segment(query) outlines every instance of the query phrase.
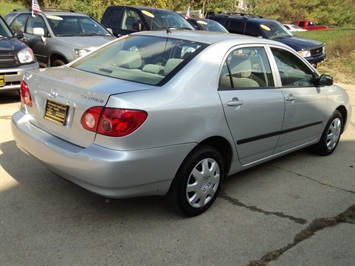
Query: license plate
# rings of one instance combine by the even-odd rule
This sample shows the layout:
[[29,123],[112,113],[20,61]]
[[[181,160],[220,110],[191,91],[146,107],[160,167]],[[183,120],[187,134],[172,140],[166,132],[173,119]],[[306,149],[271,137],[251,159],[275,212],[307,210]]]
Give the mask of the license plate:
[[45,119],[49,120],[53,122],[61,125],[65,125],[68,111],[68,106],[52,101],[48,100],[46,106]]
[[5,85],[5,75],[0,75],[0,87],[6,86]]

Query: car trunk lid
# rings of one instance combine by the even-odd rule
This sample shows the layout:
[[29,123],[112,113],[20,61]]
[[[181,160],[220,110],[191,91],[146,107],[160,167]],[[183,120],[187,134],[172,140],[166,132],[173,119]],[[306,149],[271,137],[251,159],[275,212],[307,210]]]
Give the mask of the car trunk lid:
[[94,106],[105,106],[110,96],[113,94],[127,93],[143,89],[139,84],[93,74],[78,70],[65,66],[66,67],[42,69],[27,73],[24,79],[30,90],[32,101],[32,107],[27,106],[27,110],[31,118],[31,123],[45,131],[57,137],[82,147],[86,147],[92,143],[95,139],[96,133],[87,130],[82,127],[81,122],[82,116],[86,110]]

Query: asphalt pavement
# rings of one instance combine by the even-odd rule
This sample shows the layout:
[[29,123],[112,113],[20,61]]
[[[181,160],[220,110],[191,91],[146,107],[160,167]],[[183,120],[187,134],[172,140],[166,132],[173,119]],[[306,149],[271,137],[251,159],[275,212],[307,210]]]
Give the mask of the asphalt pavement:
[[231,177],[224,184],[222,192],[214,204],[206,213],[194,218],[185,218],[173,211],[164,197],[150,197],[110,201],[84,190],[62,179],[49,171],[35,160],[18,149],[11,133],[10,122],[11,116],[19,107],[18,95],[14,93],[0,93],[0,266],[25,265],[224,265],[267,265],[278,266],[319,265],[324,266],[355,265],[355,85],[344,85],[351,98],[353,112],[350,125],[342,137],[337,149],[331,156],[321,157],[306,150],[302,150],[264,164]]

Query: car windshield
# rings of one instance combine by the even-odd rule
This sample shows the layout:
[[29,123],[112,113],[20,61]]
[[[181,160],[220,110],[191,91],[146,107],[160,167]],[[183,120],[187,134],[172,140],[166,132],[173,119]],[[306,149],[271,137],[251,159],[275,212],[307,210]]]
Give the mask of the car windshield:
[[193,58],[207,46],[206,44],[165,37],[139,36],[130,35],[120,39],[84,57],[70,66],[73,68],[97,74],[130,81],[159,86],[165,83]]
[[184,29],[194,30],[193,29],[193,27],[180,15],[174,12],[162,10],[154,10],[154,12],[151,12],[147,10],[141,10],[144,15],[146,19],[152,30],[157,30],[169,28]]
[[273,21],[269,22],[260,24],[260,27],[261,29],[267,37],[269,39],[273,39],[288,38],[293,36],[282,24],[276,21]]
[[53,31],[56,36],[94,36],[103,35],[110,36],[110,34],[107,30],[94,20],[92,18],[84,16],[78,16],[50,15],[46,15],[49,23]]
[[5,23],[1,17],[0,19],[0,38],[4,38],[4,37],[8,38],[9,37],[13,37],[13,35],[11,31],[7,25]]
[[212,20],[203,20],[197,19],[196,22],[199,23],[202,28],[207,31],[225,32],[228,33],[228,30],[225,28],[219,23]]

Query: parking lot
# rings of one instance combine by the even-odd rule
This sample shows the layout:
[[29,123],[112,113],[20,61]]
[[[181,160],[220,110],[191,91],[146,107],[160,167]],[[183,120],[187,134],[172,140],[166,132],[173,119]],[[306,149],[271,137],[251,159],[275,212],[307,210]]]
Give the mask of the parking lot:
[[18,95],[14,93],[0,93],[0,265],[282,265],[355,265],[355,85],[344,85],[350,96],[353,108],[352,120],[347,130],[343,135],[336,151],[329,157],[320,157],[306,150],[302,150],[264,164],[231,177],[225,182],[220,196],[207,212],[194,218],[185,218],[174,212],[163,197],[150,197],[120,200],[108,200],[84,190],[56,176],[35,160],[18,149],[12,135],[10,126],[11,116],[20,106]]

